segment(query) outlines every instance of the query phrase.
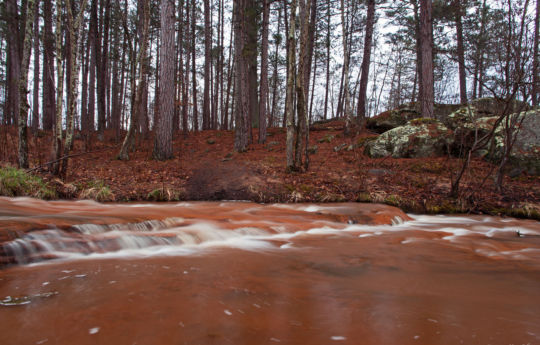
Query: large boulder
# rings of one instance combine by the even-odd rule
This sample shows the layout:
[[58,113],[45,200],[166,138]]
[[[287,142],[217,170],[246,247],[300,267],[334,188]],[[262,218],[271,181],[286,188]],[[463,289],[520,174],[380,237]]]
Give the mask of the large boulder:
[[446,116],[442,121],[449,129],[454,130],[458,128],[462,127],[473,122],[481,116],[475,106],[463,106]]
[[446,154],[449,146],[452,142],[453,132],[437,120],[420,118],[409,121],[405,126],[397,127],[382,134],[377,139],[366,144],[365,153],[374,158],[385,157],[390,155],[395,158],[414,158],[438,156]]
[[[514,122],[517,129],[517,135],[510,154],[509,160],[510,166],[521,171],[525,171],[529,174],[534,175],[540,175],[540,109],[536,109],[525,112],[510,115],[510,122]],[[495,135],[489,153],[489,158],[499,162],[503,154],[505,143],[505,127],[502,123],[496,130]]]
[[[512,133],[516,136],[509,159],[509,166],[515,170],[524,171],[533,175],[540,175],[540,109],[536,109],[509,115],[508,119],[508,123],[516,128]],[[452,154],[462,154],[471,148],[476,138],[480,138],[492,131],[493,127],[501,116],[478,117],[481,113],[477,112],[475,108],[471,107],[467,115],[457,112],[450,115],[447,123],[449,128],[454,129],[454,141],[451,147]],[[495,162],[500,162],[504,152],[505,142],[505,137],[506,119],[503,120],[494,131],[494,135],[485,147],[476,153],[481,156],[485,156],[489,160]]]
[[420,117],[420,113],[415,109],[414,105],[402,105],[401,107],[395,109],[386,111],[372,118],[368,118],[366,124],[366,128],[371,130],[377,133],[383,133],[387,131],[404,125],[410,120]]
[[[386,111],[374,117],[367,119],[366,128],[378,133],[383,133],[389,130],[405,125],[408,121],[422,117],[416,102],[401,105],[398,108]],[[434,118],[440,120],[445,119],[450,114],[460,108],[460,105],[448,104],[434,104]]]
[[488,97],[490,98],[481,98],[469,101],[469,105],[475,107],[480,117],[499,116],[504,113],[509,114],[516,113],[529,110],[530,106],[525,102],[519,101],[517,100],[507,101],[503,99]]

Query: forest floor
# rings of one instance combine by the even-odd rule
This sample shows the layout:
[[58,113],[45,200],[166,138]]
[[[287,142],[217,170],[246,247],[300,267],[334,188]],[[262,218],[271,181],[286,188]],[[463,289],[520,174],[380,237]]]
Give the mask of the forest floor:
[[[523,174],[512,178],[505,176],[503,193],[497,192],[494,186],[495,165],[478,158],[473,160],[462,180],[460,198],[449,197],[451,183],[462,163],[461,159],[448,157],[413,159],[395,159],[391,157],[372,159],[365,155],[362,143],[374,133],[365,132],[353,138],[343,136],[343,123],[337,120],[314,125],[310,132],[310,145],[315,152],[310,155],[310,166],[307,172],[285,173],[285,128],[270,128],[266,144],[256,144],[256,129],[254,142],[245,153],[235,153],[233,149],[234,131],[200,131],[183,138],[182,133],[176,133],[173,145],[175,158],[164,162],[152,160],[153,138],[138,139],[136,152],[131,153],[129,162],[116,159],[120,146],[112,132],[107,132],[103,143],[94,138],[85,152],[82,139],[75,140],[73,156],[69,161],[68,176],[62,181],[49,174],[46,167],[38,168],[50,161],[52,136],[42,131],[30,136],[30,165],[34,172],[56,188],[60,198],[96,197],[102,201],[126,202],[131,201],[217,200],[249,200],[257,202],[336,202],[351,201],[384,203],[399,207],[408,212],[423,213],[480,213],[523,217],[540,219],[540,177]],[[16,166],[17,139],[15,129],[3,127],[0,131],[0,166]],[[99,196],[87,192],[95,186],[106,186],[108,191]]]

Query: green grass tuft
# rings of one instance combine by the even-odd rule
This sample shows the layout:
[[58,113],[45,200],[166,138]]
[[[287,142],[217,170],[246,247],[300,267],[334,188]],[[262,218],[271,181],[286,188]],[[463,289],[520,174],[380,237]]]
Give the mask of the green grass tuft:
[[24,196],[28,196],[43,199],[53,199],[57,198],[57,192],[46,183],[40,177],[26,173],[24,170],[8,167],[0,168],[0,195],[9,197]]
[[92,199],[98,201],[98,202],[113,201],[116,199],[110,188],[106,185],[104,181],[100,180],[94,180],[87,183],[80,194],[80,198],[85,199]]

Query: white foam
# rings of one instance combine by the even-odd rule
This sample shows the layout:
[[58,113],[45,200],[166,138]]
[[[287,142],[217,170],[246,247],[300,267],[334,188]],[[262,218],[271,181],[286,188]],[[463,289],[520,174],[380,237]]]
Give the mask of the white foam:
[[346,337],[342,336],[333,336],[332,335],[331,340],[336,341],[343,341],[347,339]]
[[95,327],[90,329],[89,330],[89,334],[94,335],[92,334],[97,334],[99,332],[100,328],[101,327]]

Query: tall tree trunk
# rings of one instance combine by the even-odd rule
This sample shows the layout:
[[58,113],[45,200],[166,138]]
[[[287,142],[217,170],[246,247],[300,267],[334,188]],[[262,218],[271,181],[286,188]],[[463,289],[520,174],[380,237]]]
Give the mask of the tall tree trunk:
[[99,49],[95,49],[98,55],[96,66],[97,70],[97,91],[98,95],[97,99],[98,111],[98,136],[99,140],[104,140],[104,131],[106,127],[106,112],[107,106],[106,102],[107,82],[107,76],[109,36],[111,0],[104,0],[105,2],[101,1],[102,6],[101,11],[105,11],[99,16],[104,19],[99,23],[103,25],[99,31],[96,42]]
[[28,0],[26,6],[26,21],[24,27],[24,34],[23,49],[19,83],[20,103],[19,107],[18,130],[18,158],[19,168],[27,169],[29,165],[28,160],[27,124],[29,107],[27,98],[28,90],[28,74],[32,43],[32,27],[34,20],[34,8],[37,3],[33,0]]
[[192,43],[191,47],[192,59],[192,66],[193,100],[193,131],[199,131],[198,116],[197,88],[196,65],[196,4],[195,0],[192,0],[191,8],[192,12],[191,33],[191,39]]
[[416,52],[416,73],[418,76],[418,97],[415,98],[417,102],[416,107],[418,111],[421,111],[422,97],[424,93],[424,86],[423,84],[424,80],[422,77],[422,58],[421,35],[420,12],[418,0],[410,0],[413,5],[414,18],[415,32],[416,46],[415,44]]
[[74,18],[72,10],[71,0],[66,0],[66,4],[68,21],[68,32],[70,39],[70,61],[68,62],[71,66],[71,72],[68,80],[68,84],[70,97],[68,97],[68,109],[66,119],[66,134],[64,146],[64,156],[61,167],[60,174],[64,179],[67,175],[67,172],[69,159],[68,157],[73,147],[74,125],[74,120],[76,116],[76,109],[78,97],[79,65],[77,62],[78,53],[78,40],[81,35],[82,24],[81,24],[84,17],[84,13],[86,8],[87,0],[83,0],[78,14],[76,18]]
[[[220,95],[219,108],[221,120],[221,126],[223,126],[223,122],[224,116],[223,117],[224,105],[224,70],[225,60],[224,49],[225,21],[224,15],[225,13],[224,4],[224,0],[220,0],[219,3],[220,25],[219,24],[220,29],[219,31],[220,35],[219,52],[219,74],[220,78],[219,83],[219,93]],[[216,128],[217,130],[217,123]]]
[[7,124],[15,124],[18,116],[20,101],[21,97],[20,90],[20,85],[19,78],[21,74],[21,41],[19,40],[20,34],[18,9],[16,0],[6,0],[5,7],[8,29],[7,37],[8,41],[9,67],[8,92],[8,101]]
[[431,0],[420,0],[420,35],[422,58],[422,71],[421,76],[423,88],[421,98],[421,111],[422,117],[429,118],[433,118],[434,94],[433,63],[433,40],[432,17],[432,4]]
[[[227,85],[224,114],[224,118],[223,129],[227,130],[233,126],[229,126],[229,110],[230,98],[232,86],[233,76],[233,72],[235,69],[235,57],[232,50],[233,46],[233,34],[234,30],[230,30],[229,49],[229,59],[227,77]],[[231,114],[231,122],[233,117]],[[233,103],[234,101],[234,95],[233,97]],[[232,105],[230,109],[233,109]]]
[[54,175],[59,175],[60,171],[60,160],[63,134],[62,129],[62,115],[63,105],[64,83],[63,54],[63,36],[62,25],[63,21],[62,17],[63,9],[62,5],[64,1],[60,0],[56,0],[56,26],[55,31],[56,43],[55,41],[56,55],[57,81],[56,90],[56,108],[53,147],[53,160],[55,161],[51,169]]
[[44,22],[43,43],[43,104],[42,108],[43,118],[43,130],[52,130],[54,126],[55,110],[55,93],[54,70],[54,36],[52,30],[52,0],[43,0],[43,10]]
[[304,71],[304,87],[306,103],[309,98],[309,87],[311,76],[311,72],[313,64],[313,57],[315,38],[316,25],[317,15],[317,0],[305,0],[309,2],[307,7],[309,10],[306,16],[307,24],[307,34],[306,59]]
[[[244,47],[245,58],[248,64],[248,69],[247,73],[248,81],[248,89],[244,91],[249,93],[249,111],[248,115],[251,115],[251,126],[255,128],[259,126],[258,88],[257,62],[258,54],[257,55],[258,34],[259,0],[244,0],[246,1],[244,9],[245,11],[244,15],[246,36]],[[251,135],[251,131],[249,131],[250,142],[252,140]]]
[[157,123],[153,156],[156,160],[166,160],[173,157],[172,142],[172,121],[174,116],[175,82],[174,76],[175,56],[175,34],[174,25],[175,19],[174,0],[161,0],[161,36],[160,57],[161,61],[160,70],[160,101],[159,105],[160,109],[160,115]]
[[203,130],[207,130],[210,129],[210,82],[211,48],[211,36],[210,13],[210,5],[209,0],[204,0],[204,21],[205,25],[204,29],[205,43],[205,50],[204,73],[204,83],[203,110]]
[[268,0],[263,0],[263,13],[262,34],[261,57],[261,71],[259,105],[259,134],[258,143],[266,143],[267,116],[267,106],[268,84],[268,53],[269,19],[270,5]]
[[296,170],[293,147],[294,143],[294,134],[295,130],[294,125],[295,116],[293,96],[294,88],[294,81],[296,73],[296,8],[297,4],[296,0],[292,0],[290,5],[289,26],[287,37],[288,54],[287,73],[287,84],[285,112],[287,121],[286,126],[287,130],[286,135],[286,170],[290,172]]
[[33,106],[32,129],[35,133],[39,127],[39,96],[40,74],[40,51],[39,16],[39,0],[35,0],[36,2],[34,8],[34,46],[34,74],[33,99]]
[[[185,78],[183,84],[184,84],[183,93],[183,99],[182,122],[183,132],[184,138],[187,138],[189,129],[188,118],[189,92],[189,78],[190,74],[189,72],[191,51],[190,53],[190,46],[187,46],[185,50],[186,51]],[[186,43],[190,41],[190,32],[189,28],[190,20],[190,1],[186,0],[186,19],[184,27],[186,31]]]
[[327,25],[326,48],[326,82],[324,106],[324,115],[323,117],[325,121],[327,119],[328,107],[329,94],[330,84],[330,51],[331,39],[330,41],[331,35],[331,11],[330,0],[327,0]]
[[[141,85],[146,75],[146,68],[147,64],[146,59],[147,54],[148,38],[150,15],[150,7],[149,0],[138,0],[138,5],[141,11],[139,13],[142,29],[140,32],[140,45],[134,65],[138,66],[139,71],[137,81],[132,81],[132,92],[135,91],[135,98],[132,102],[132,108],[137,110],[142,98],[142,89]],[[118,159],[123,160],[129,160],[129,152],[133,150],[135,145],[135,137],[138,126],[139,113],[132,112],[130,125],[120,151],[118,155]],[[130,49],[133,55],[135,52],[131,49]]]
[[177,87],[176,94],[176,99],[175,114],[173,122],[173,131],[178,131],[180,122],[180,115],[185,107],[185,104],[182,103],[184,99],[183,96],[185,87],[184,82],[184,61],[183,57],[184,51],[183,47],[184,35],[184,18],[183,14],[184,6],[184,0],[179,0],[178,7],[178,32],[176,46],[177,44],[176,63],[177,73],[175,74],[177,79],[176,82]]
[[539,53],[539,27],[540,5],[540,1],[536,0],[536,10],[534,30],[534,41],[533,64],[533,79],[532,96],[532,100],[533,106],[538,106],[540,99],[540,75],[539,70],[540,66]]
[[346,122],[344,132],[345,135],[351,135],[352,118],[350,101],[349,78],[349,43],[349,33],[348,16],[345,12],[344,0],[340,0],[341,8],[341,21],[343,34],[342,37],[344,57],[343,68],[343,77],[344,81],[343,86],[343,90],[344,98],[343,103],[345,122]]
[[97,0],[92,0],[90,17],[89,38],[88,44],[90,48],[89,83],[89,87],[88,106],[86,124],[83,134],[87,148],[92,144],[90,139],[95,126],[96,80],[97,65],[98,57],[98,46],[97,42],[98,12]]
[[[87,40],[81,40],[81,58],[83,66],[82,71],[82,84],[81,107],[81,132],[88,132],[88,80],[89,66],[90,54],[89,53],[90,49],[89,40],[87,36]],[[85,41],[87,42],[85,46]]]
[[248,5],[248,0],[234,0],[234,11],[233,16],[235,39],[235,58],[236,62],[235,87],[236,109],[234,109],[235,117],[235,129],[234,150],[238,152],[243,152],[247,150],[249,139],[250,123],[249,119],[250,111],[249,72],[249,57],[245,50],[249,50],[248,46],[249,42],[248,39],[248,27],[246,10]]
[[[277,100],[278,78],[279,56],[279,52],[280,40],[276,39],[275,44],[275,49],[273,65],[272,86],[272,104],[269,123],[269,126],[274,126],[275,117],[277,106]],[[280,32],[281,28],[281,23],[282,11],[280,6],[278,12],[277,32]]]
[[366,107],[367,87],[369,79],[369,72],[371,64],[371,55],[375,17],[375,0],[368,0],[367,16],[364,43],[363,58],[361,68],[361,74],[357,110],[357,116],[359,125],[363,127],[365,123],[366,113]]
[[461,1],[459,0],[455,0],[454,4],[455,8],[456,35],[457,39],[457,54],[459,69],[460,98],[460,102],[463,104],[467,103],[466,71],[465,60],[465,53],[463,33],[462,16],[463,11]]
[[300,54],[298,60],[298,70],[296,78],[297,112],[298,116],[295,159],[295,163],[297,170],[303,167],[306,171],[309,166],[308,145],[309,147],[309,121],[307,109],[307,101],[306,82],[305,78],[309,76],[305,70],[310,68],[309,64],[309,35],[310,19],[309,19],[311,0],[299,0],[301,29],[300,44]]

